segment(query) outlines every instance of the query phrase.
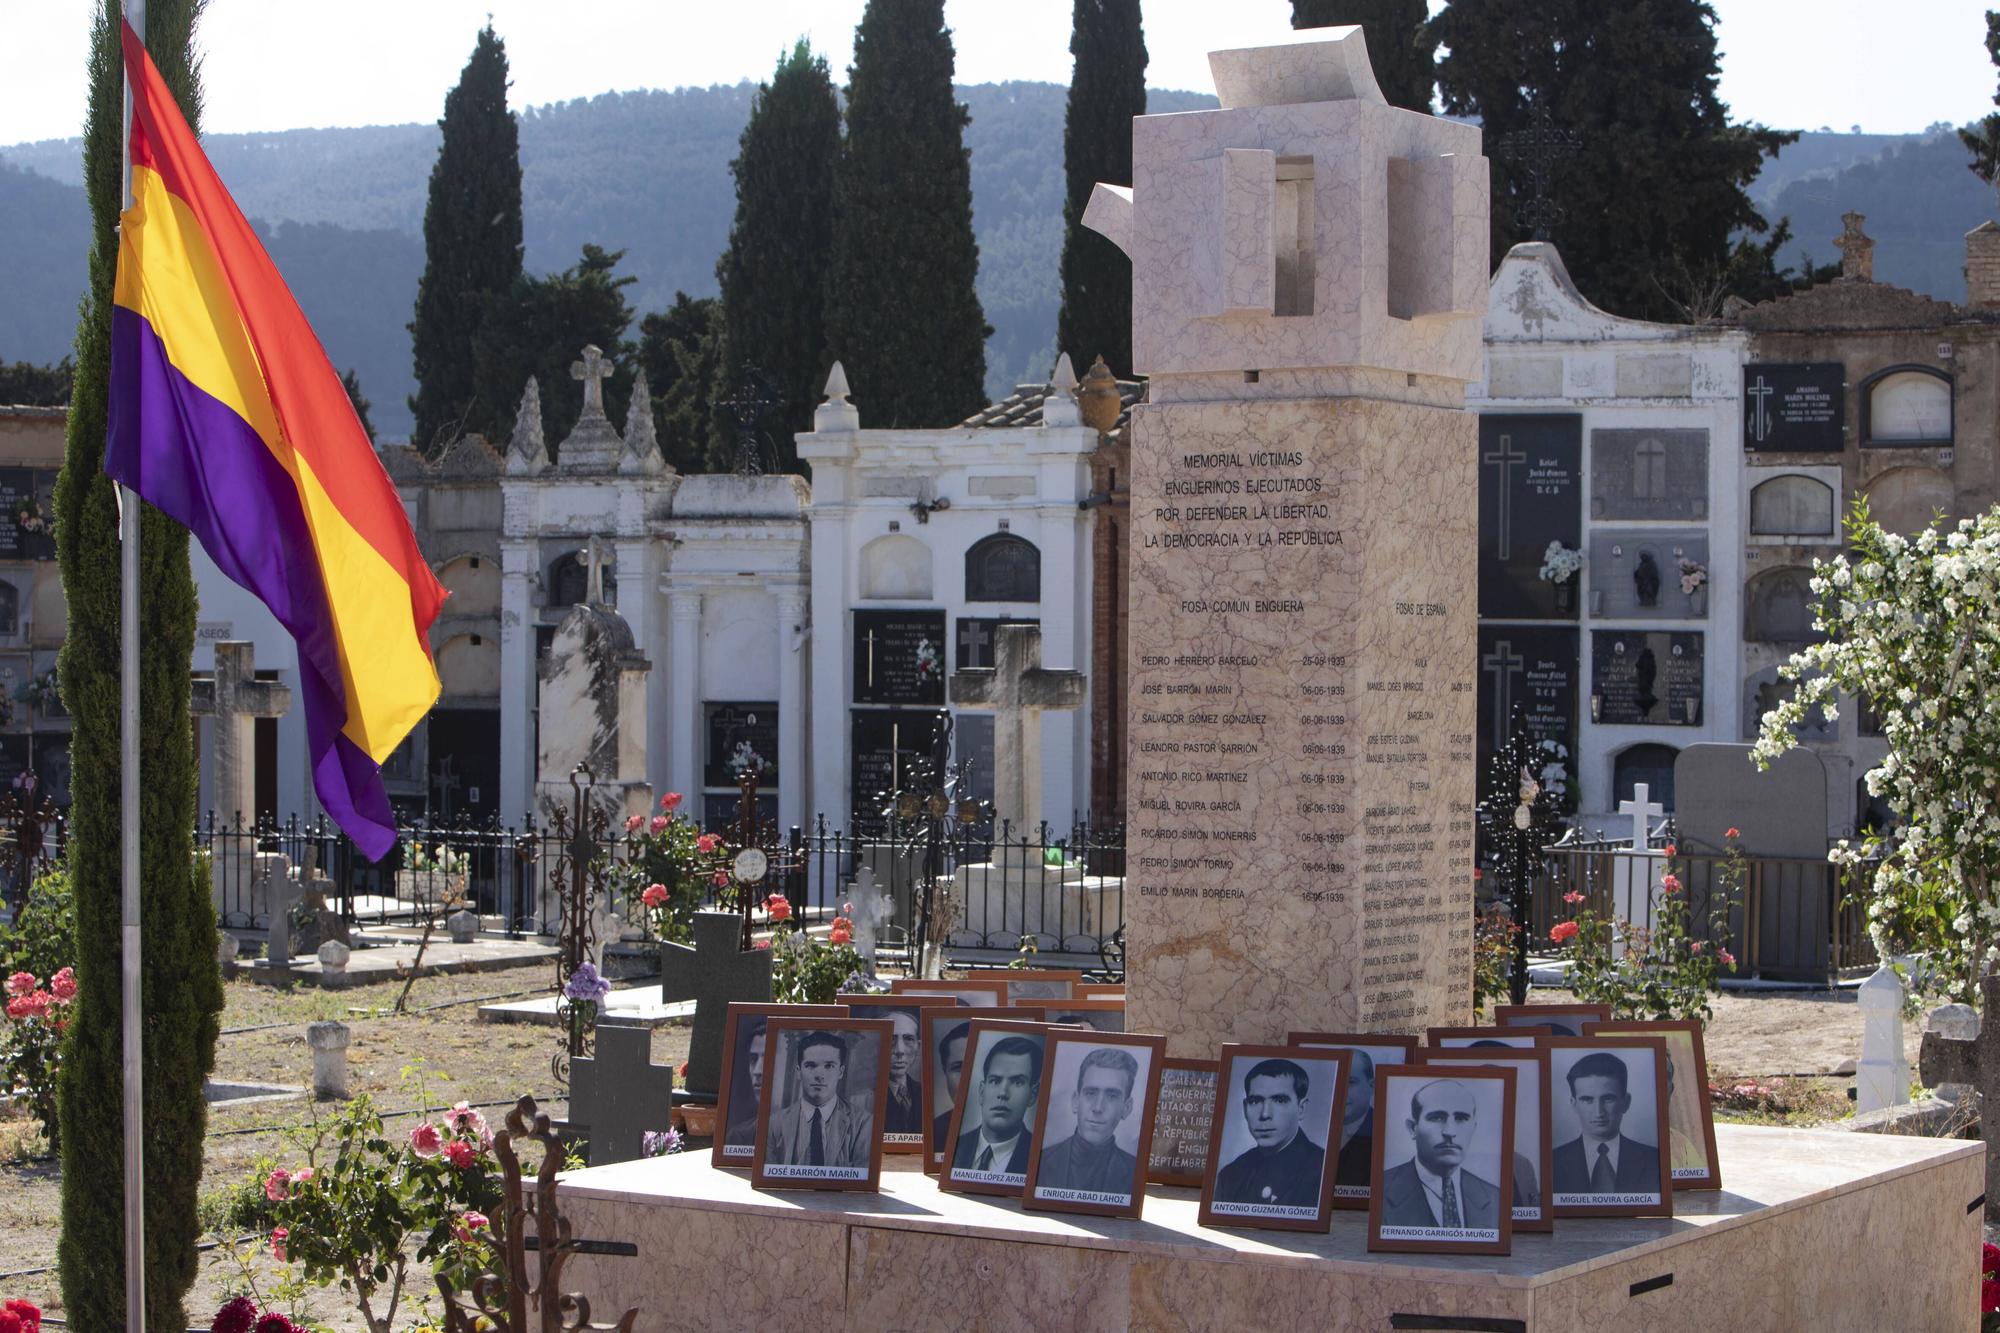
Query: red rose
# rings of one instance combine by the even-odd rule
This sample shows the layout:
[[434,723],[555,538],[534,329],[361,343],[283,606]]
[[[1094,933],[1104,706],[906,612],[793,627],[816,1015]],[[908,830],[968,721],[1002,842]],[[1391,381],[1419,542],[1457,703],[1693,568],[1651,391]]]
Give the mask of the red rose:
[[792,912],[791,905],[786,897],[774,893],[765,900],[764,907],[771,920],[775,922],[781,922],[789,918]]
[[641,896],[643,904],[649,908],[657,908],[663,905],[668,899],[668,892],[662,884],[654,883],[647,886],[643,891]]
[[727,888],[730,883],[730,875],[728,871],[718,870],[712,874],[712,884],[717,888]]
[[462,1170],[471,1168],[475,1164],[478,1152],[471,1143],[462,1139],[454,1139],[444,1147],[444,1155],[452,1166]]
[[1550,935],[1551,941],[1557,944],[1566,943],[1577,935],[1579,928],[1574,920],[1557,923],[1551,930]]
[[1725,839],[1734,840],[1740,838],[1740,830],[1733,826],[1726,830],[1725,835]]
[[661,799],[661,809],[670,814],[676,810],[683,801],[683,795],[677,792],[668,792]]
[[1664,847],[1663,852],[1664,856],[1671,858],[1677,856],[1677,844],[1669,843]]
[[2000,1273],[2000,1246],[1996,1246],[1990,1243],[1983,1243],[1982,1248],[1982,1271],[1985,1275],[1992,1276]]
[[701,834],[696,841],[697,851],[703,854],[711,854],[716,850],[720,840],[716,834]]
[[834,945],[844,945],[850,943],[852,936],[851,929],[837,920],[829,930],[829,942]]

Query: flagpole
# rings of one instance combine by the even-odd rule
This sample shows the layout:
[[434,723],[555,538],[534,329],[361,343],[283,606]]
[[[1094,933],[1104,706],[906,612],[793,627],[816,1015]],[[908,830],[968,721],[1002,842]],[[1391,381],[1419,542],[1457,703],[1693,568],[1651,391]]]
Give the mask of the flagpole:
[[[140,907],[139,636],[140,503],[136,494],[122,486],[117,489],[121,543],[121,685],[120,740],[122,881],[121,904],[121,1020],[123,1055],[123,1163],[124,1167],[126,1327],[129,1333],[145,1333],[145,1258],[143,1128],[143,1058]],[[129,70],[124,78],[121,211],[132,206],[131,133],[133,102]],[[122,0],[123,15],[145,44],[145,0]]]

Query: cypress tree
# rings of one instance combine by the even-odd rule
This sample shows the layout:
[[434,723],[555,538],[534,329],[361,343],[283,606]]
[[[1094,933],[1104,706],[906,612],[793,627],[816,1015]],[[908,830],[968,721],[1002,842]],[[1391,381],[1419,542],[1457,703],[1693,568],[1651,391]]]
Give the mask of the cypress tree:
[[342,385],[371,444],[376,442],[377,434],[368,415],[372,404],[362,393],[357,371],[350,367],[342,377]]
[[486,298],[484,319],[472,349],[479,370],[474,383],[481,402],[501,402],[511,393],[516,405],[529,375],[541,381],[546,437],[553,456],[581,414],[583,389],[570,372],[584,345],[596,345],[607,360],[621,364],[604,383],[603,398],[607,415],[615,424],[624,422],[632,383],[632,366],[625,364],[632,349],[625,336],[634,315],[622,290],[637,280],[614,272],[625,251],[609,252],[587,242],[577,265],[541,278],[521,277],[504,293]]
[[[2000,113],[1989,113],[1980,120],[1958,130],[1960,137],[1973,156],[1967,168],[1990,184],[2000,178]],[[1986,31],[1984,44],[1990,60],[2000,66],[2000,11],[1985,12]],[[2000,92],[1992,100],[2000,106]]]
[[1365,44],[1378,85],[1389,104],[1428,114],[1432,109],[1437,41],[1427,25],[1427,0],[1292,0],[1294,29],[1358,24],[1363,28]]
[[[87,292],[75,344],[75,387],[67,423],[66,454],[55,492],[57,550],[68,607],[67,635],[59,657],[60,690],[73,720],[70,865],[75,899],[78,991],[59,1076],[62,1222],[57,1258],[70,1328],[115,1329],[125,1326],[121,1012],[120,563],[114,486],[103,471],[116,230],[122,199],[120,14],[115,0],[99,0],[93,31],[83,171],[94,225]],[[146,1328],[187,1328],[183,1300],[196,1274],[197,1200],[207,1122],[201,1084],[212,1065],[222,1000],[209,884],[193,870],[196,763],[188,709],[196,606],[185,528],[144,505],[141,523],[141,822],[145,1135]],[[202,0],[150,0],[146,15],[146,43],[190,124],[197,125],[200,101],[191,35]]]
[[717,264],[725,329],[723,383],[733,388],[751,367],[763,372],[786,402],[770,421],[782,470],[798,468],[793,432],[808,430],[829,361],[823,314],[832,232],[834,174],[840,147],[840,111],[826,61],[802,39],[779,63],[770,82],[758,90],[731,169],[736,181],[737,204],[728,247]]
[[1087,367],[1100,355],[1117,377],[1131,377],[1131,262],[1116,245],[1082,225],[1082,217],[1095,183],[1132,184],[1132,118],[1145,113],[1145,72],[1148,61],[1138,0],[1074,0],[1071,51],[1075,59],[1064,130],[1066,184],[1065,233],[1061,261],[1062,298],[1058,321],[1058,349],[1070,353],[1073,364]]
[[954,48],[943,18],[943,0],[869,0],[856,34],[847,95],[847,135],[836,176],[833,239],[825,312],[829,351],[844,363],[864,422],[873,429],[953,426],[984,406],[984,342],[989,330],[975,290],[979,252],[973,235],[969,156],[962,137],[970,115],[953,97]]
[[507,108],[508,64],[504,44],[488,22],[455,88],[446,96],[438,157],[431,173],[424,225],[426,260],[410,328],[418,392],[407,401],[415,418],[411,441],[434,455],[464,431],[506,438],[521,385],[505,400],[489,400],[479,395],[473,350],[489,297],[506,292],[523,273],[521,177],[517,123]]
[[1504,149],[1505,135],[1528,127],[1538,105],[1546,108],[1554,125],[1580,136],[1580,150],[1556,166],[1550,195],[1563,212],[1550,231],[1580,289],[1595,303],[1620,315],[1672,319],[1676,304],[1661,283],[1665,276],[1724,279],[1739,262],[1733,238],[1764,233],[1768,226],[1745,192],[1765,158],[1798,137],[1756,124],[1733,124],[1717,93],[1719,70],[1713,9],[1703,0],[1628,0],[1611,6],[1594,0],[1454,0],[1431,24],[1446,53],[1437,67],[1444,111],[1481,118],[1492,175],[1491,237],[1495,256],[1531,234],[1522,217],[1532,196],[1524,166]]

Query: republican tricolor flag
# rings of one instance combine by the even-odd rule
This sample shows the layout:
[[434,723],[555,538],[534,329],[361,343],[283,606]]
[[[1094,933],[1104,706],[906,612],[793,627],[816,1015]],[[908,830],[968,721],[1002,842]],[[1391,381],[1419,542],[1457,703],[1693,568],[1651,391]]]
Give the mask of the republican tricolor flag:
[[394,820],[378,769],[441,692],[426,638],[445,596],[421,554],[404,511],[331,365],[272,262],[209,163],[137,34],[125,23],[122,54],[133,107],[130,150],[133,203],[123,215],[114,296],[106,473],[188,528],[223,572],[262,600],[296,640],[314,782],[322,804],[368,857],[381,857],[395,842]]

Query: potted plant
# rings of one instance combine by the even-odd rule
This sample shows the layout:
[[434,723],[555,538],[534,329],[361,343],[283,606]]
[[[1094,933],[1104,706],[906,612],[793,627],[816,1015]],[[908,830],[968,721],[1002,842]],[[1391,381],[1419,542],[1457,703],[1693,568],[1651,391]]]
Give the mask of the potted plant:
[[1704,564],[1683,557],[1679,562],[1680,587],[1683,593],[1689,600],[1690,607],[1695,615],[1705,615],[1706,593],[1705,587],[1708,577]]
[[1569,614],[1575,611],[1578,575],[1584,563],[1584,555],[1582,550],[1565,546],[1560,540],[1552,540],[1547,546],[1538,577],[1552,585],[1555,596],[1555,609],[1560,613]]

